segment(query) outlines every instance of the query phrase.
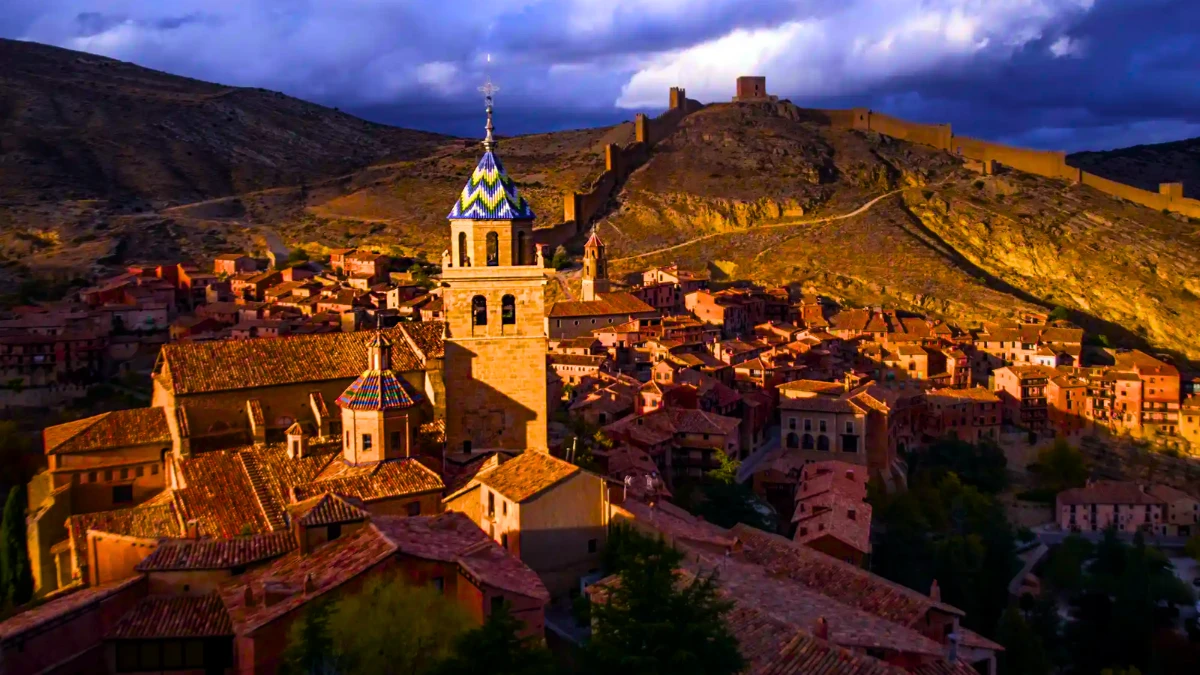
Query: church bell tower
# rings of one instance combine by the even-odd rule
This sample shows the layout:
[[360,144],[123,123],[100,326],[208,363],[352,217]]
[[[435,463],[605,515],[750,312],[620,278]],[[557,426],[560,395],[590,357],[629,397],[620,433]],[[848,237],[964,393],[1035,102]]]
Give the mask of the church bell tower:
[[582,272],[582,283],[581,294],[583,302],[597,300],[599,295],[610,291],[604,245],[593,228],[590,236],[585,245]]
[[494,86],[489,82],[480,89],[485,95],[487,119],[483,154],[449,215],[451,242],[442,262],[443,300],[447,324],[445,352],[446,450],[453,453],[494,449],[547,451],[546,336],[544,330],[544,271],[533,244],[533,212],[506,173],[497,153],[492,120]]

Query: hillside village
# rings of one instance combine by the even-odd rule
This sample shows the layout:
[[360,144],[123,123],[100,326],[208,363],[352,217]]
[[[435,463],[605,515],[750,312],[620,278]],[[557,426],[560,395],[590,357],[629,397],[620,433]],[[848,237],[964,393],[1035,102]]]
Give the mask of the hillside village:
[[[1177,356],[1116,344],[1075,324],[1066,310],[1020,307],[1003,319],[972,321],[884,306],[850,306],[811,284],[763,285],[677,264],[649,265],[617,274],[601,210],[637,158],[610,149],[611,184],[570,196],[570,231],[534,229],[534,212],[502,164],[489,96],[483,154],[451,207],[442,257],[395,258],[364,246],[284,259],[232,250],[202,263],[132,265],[61,302],[15,307],[0,323],[0,405],[57,408],[82,400],[93,383],[150,370],[144,406],[115,409],[47,427],[42,434],[44,465],[28,484],[27,546],[36,593],[43,600],[0,621],[0,673],[156,670],[174,643],[200,644],[189,666],[227,672],[276,672],[292,625],[315,600],[347,594],[371,578],[394,573],[437,589],[480,622],[505,605],[535,640],[578,640],[569,608],[580,596],[601,604],[617,579],[604,564],[605,547],[617,526],[663,538],[684,553],[683,574],[720,570],[717,585],[733,608],[725,617],[751,673],[995,673],[1008,645],[968,627],[970,613],[943,600],[940,584],[910,588],[875,572],[874,502],[909,490],[930,449],[950,441],[995,449],[1021,479],[1050,444],[1131,444],[1182,463],[1200,455],[1200,372]],[[1098,475],[1044,499],[1026,568],[1012,571],[1011,600],[1036,587],[1051,546],[1072,532],[1096,538],[1109,529],[1173,545],[1200,533],[1200,490],[1187,472],[1152,483]],[[693,509],[696,485],[728,469],[772,527],[722,523]],[[775,105],[762,77],[738,80],[735,105]],[[982,177],[1021,160],[989,151],[975,166]],[[640,117],[635,138],[649,146],[666,122]],[[668,115],[686,115],[691,104],[677,88]],[[583,242],[576,261],[563,244]],[[1168,206],[1183,192],[1164,187]]]

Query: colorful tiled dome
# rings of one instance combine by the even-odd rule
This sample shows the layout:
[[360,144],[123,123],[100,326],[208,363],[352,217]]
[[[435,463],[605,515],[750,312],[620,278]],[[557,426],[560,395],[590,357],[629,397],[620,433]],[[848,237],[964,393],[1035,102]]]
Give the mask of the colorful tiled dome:
[[499,159],[491,150],[487,150],[480,160],[449,215],[447,219],[512,220],[532,220],[535,216],[527,201],[519,195],[515,184],[507,175]]
[[362,373],[343,393],[336,401],[340,407],[355,410],[384,410],[405,409],[413,407],[421,400],[422,394],[414,390],[408,382],[391,371],[368,370]]

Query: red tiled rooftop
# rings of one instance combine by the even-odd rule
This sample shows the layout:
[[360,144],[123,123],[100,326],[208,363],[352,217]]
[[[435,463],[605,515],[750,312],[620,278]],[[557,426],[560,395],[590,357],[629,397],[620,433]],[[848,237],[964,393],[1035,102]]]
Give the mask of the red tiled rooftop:
[[40,604],[21,611],[0,623],[0,642],[7,642],[31,630],[64,616],[78,612],[94,604],[99,603],[112,596],[133,586],[146,583],[143,578],[135,576],[115,582],[89,587],[83,587]]
[[143,598],[128,612],[123,616],[106,637],[112,639],[185,638],[228,636],[234,635],[233,624],[217,593],[196,596],[183,595],[163,596],[150,596]]
[[44,445],[46,454],[71,454],[157,443],[170,444],[172,440],[166,418],[165,407],[148,407],[114,411],[46,428],[44,432]]
[[565,461],[553,457],[546,453],[527,450],[516,457],[503,462],[499,467],[477,478],[480,482],[511,500],[519,503],[532,499],[555,485],[580,472],[580,468]]
[[[178,395],[233,390],[307,382],[356,378],[367,364],[367,343],[374,335],[373,330],[348,333],[333,333],[264,339],[173,343],[164,345],[160,356],[167,385]],[[415,323],[383,330],[393,342],[392,366],[397,372],[421,370],[424,362],[410,344],[421,346],[427,355],[440,354],[444,348],[440,344],[440,330]],[[411,331],[411,342],[405,337],[406,331]]]
[[147,539],[157,539],[165,537],[176,537],[182,535],[181,520],[170,492],[163,492],[141,504],[128,508],[73,515],[67,519],[67,529],[76,551],[82,556],[87,552],[87,532],[90,530]]
[[294,534],[290,530],[271,533],[236,537],[229,539],[179,539],[160,542],[158,548],[138,564],[136,570],[145,572],[186,570],[210,570],[227,569],[264,561],[283,555],[295,548]]
[[1140,485],[1134,482],[1102,480],[1085,487],[1069,489],[1059,493],[1058,498],[1059,503],[1067,505],[1096,504],[1146,505],[1162,504],[1163,500],[1149,493]]
[[308,527],[367,520],[370,515],[357,505],[351,503],[342,497],[326,492],[326,493],[292,504],[287,507],[292,522]]
[[650,306],[630,293],[608,293],[599,295],[598,300],[588,301],[562,301],[554,303],[550,309],[548,316],[552,318],[569,318],[591,316],[650,313],[655,312],[654,308]]

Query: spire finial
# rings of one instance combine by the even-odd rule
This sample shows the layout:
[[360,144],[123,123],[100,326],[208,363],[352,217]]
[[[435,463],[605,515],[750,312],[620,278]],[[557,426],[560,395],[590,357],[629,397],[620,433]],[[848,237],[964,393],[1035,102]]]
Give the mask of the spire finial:
[[[493,104],[493,95],[501,89],[491,82],[489,73],[483,86],[479,87],[479,91],[483,93],[485,97],[485,107],[487,115],[486,130],[486,135],[483,143],[486,151],[491,152],[496,145],[493,135],[493,124],[492,120]],[[491,58],[489,53],[487,56],[487,63],[490,64]]]

